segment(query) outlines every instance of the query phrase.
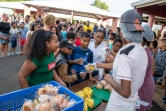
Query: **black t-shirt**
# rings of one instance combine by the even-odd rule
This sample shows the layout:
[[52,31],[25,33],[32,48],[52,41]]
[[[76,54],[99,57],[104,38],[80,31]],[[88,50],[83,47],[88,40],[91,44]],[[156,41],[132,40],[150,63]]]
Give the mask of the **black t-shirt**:
[[7,34],[9,34],[10,29],[11,27],[10,28],[10,23],[0,22],[0,32]]

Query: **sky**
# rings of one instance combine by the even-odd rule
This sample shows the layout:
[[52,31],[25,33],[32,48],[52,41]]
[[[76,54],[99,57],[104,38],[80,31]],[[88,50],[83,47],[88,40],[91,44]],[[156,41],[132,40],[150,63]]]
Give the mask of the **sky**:
[[[120,16],[126,11],[130,9],[132,9],[131,4],[132,3],[137,1],[141,1],[139,0],[100,0],[105,2],[106,2],[106,3],[109,7],[110,12],[117,14]],[[88,4],[90,4],[94,2],[94,0],[78,0],[78,1]],[[41,1],[46,1],[44,0],[40,0]],[[34,1],[38,1],[38,0],[34,0]],[[70,0],[71,2],[73,1],[71,0]]]
[[[137,1],[141,1],[139,0],[100,0],[105,2],[106,2],[106,3],[109,7],[110,12],[120,15],[121,15],[126,11],[130,9],[132,9],[131,4],[132,3]],[[94,0],[79,0],[79,1],[89,4],[93,3]]]

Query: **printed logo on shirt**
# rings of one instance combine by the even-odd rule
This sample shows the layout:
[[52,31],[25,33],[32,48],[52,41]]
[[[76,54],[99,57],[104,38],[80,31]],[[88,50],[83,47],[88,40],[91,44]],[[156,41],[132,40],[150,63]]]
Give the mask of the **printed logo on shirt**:
[[86,55],[87,56],[90,54],[87,52]]
[[48,70],[52,70],[55,66],[55,62],[51,62],[53,63],[48,64]]

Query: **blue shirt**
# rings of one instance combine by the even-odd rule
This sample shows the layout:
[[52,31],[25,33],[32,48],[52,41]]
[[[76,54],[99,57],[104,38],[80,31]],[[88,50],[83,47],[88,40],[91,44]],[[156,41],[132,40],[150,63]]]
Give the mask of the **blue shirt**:
[[66,36],[67,32],[65,31],[61,31],[61,33],[64,41],[65,40],[68,38]]
[[155,59],[155,64],[156,62],[155,67],[155,74],[157,74],[161,76],[163,76],[166,66],[166,50],[164,51],[160,50],[157,55]]
[[26,28],[20,28],[20,38],[26,39],[26,35],[28,31],[28,29]]
[[74,69],[78,75],[80,72],[85,72],[86,70],[84,66],[85,65],[87,65],[89,63],[93,63],[93,53],[89,48],[85,49],[83,49],[80,47],[75,47],[73,50],[73,52],[71,56],[68,58],[71,60],[76,60],[81,58],[84,59],[83,65],[75,64],[74,63],[71,67],[71,69]]

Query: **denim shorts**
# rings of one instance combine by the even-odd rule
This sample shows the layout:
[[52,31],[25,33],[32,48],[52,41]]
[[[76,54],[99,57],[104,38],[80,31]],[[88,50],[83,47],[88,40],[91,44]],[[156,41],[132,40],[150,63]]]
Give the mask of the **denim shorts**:
[[17,47],[17,41],[15,41],[11,40],[11,47],[13,48]]
[[[0,39],[0,44],[5,44],[9,42],[9,40],[5,40],[1,38]],[[9,34],[7,34],[0,32],[0,36],[9,36]]]

